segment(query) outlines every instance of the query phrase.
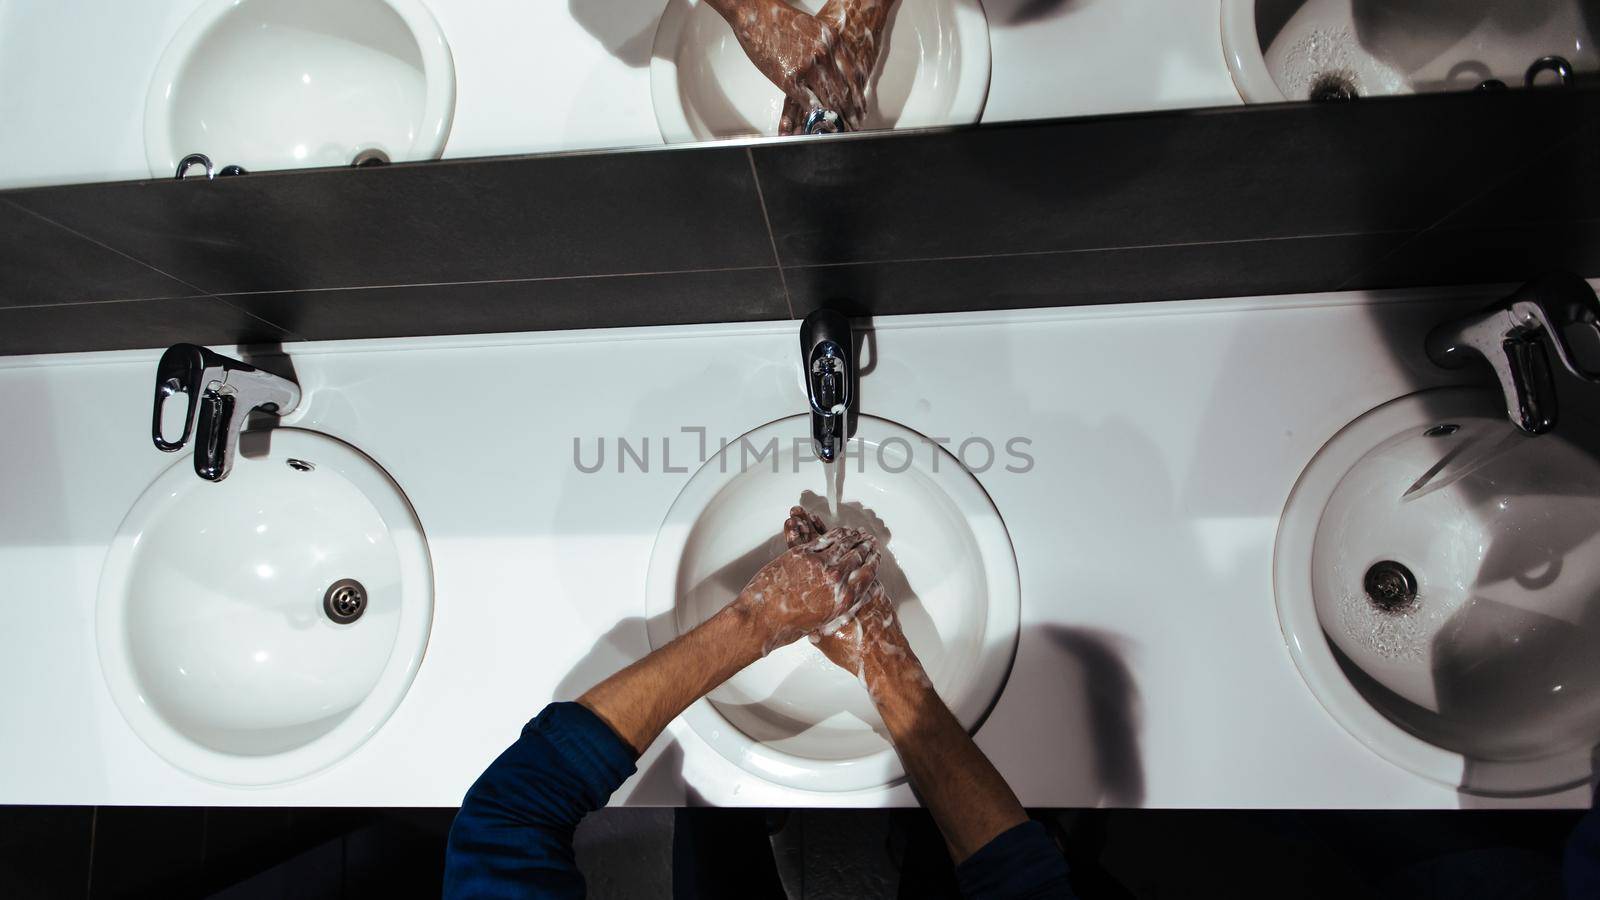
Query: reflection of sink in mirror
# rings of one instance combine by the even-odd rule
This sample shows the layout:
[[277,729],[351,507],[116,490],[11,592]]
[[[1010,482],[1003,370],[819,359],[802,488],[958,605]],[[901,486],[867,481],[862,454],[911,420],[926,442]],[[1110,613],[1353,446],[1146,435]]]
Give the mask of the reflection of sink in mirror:
[[1236,87],[1245,102],[1268,102],[1471,89],[1492,78],[1512,87],[1522,87],[1529,67],[1544,56],[1559,55],[1581,73],[1600,69],[1592,35],[1600,22],[1600,5],[1590,0],[1222,0],[1222,39],[1224,54]]
[[[704,0],[669,0],[657,29],[651,65],[651,93],[662,138],[671,143],[776,134],[783,103],[782,93],[756,69],[725,22]],[[885,48],[870,84],[865,129],[912,128],[977,123],[986,102],[990,75],[990,51],[987,22],[981,0],[928,0],[915,4],[896,4],[885,31]],[[823,0],[796,0],[796,5],[813,13],[821,8]]]
[[453,61],[442,31],[420,0],[207,0],[179,29],[162,56],[149,89],[145,117],[146,158],[153,177],[172,177],[180,160],[192,153],[206,154],[216,166],[239,165],[249,170],[349,165],[362,153],[375,151],[394,161],[436,158],[443,152],[453,116],[456,84]]
[[[1005,528],[984,490],[954,457],[923,436],[885,420],[862,416],[844,457],[843,501],[837,518],[827,515],[824,467],[812,455],[808,416],[794,416],[754,430],[711,459],[690,479],[662,525],[650,563],[647,598],[651,644],[659,647],[728,604],[759,569],[785,550],[780,529],[789,508],[797,503],[822,516],[827,525],[864,527],[879,537],[885,555],[879,577],[937,691],[969,730],[976,727],[999,694],[1016,648],[1020,604],[1015,560]],[[695,733],[728,759],[769,781],[815,790],[866,790],[904,777],[871,701],[856,678],[835,666],[805,640],[777,650],[735,676],[684,714]]]
[[1575,418],[1548,435],[1529,437],[1510,424],[1497,394],[1452,388],[1402,398],[1362,416],[1329,441],[1306,468],[1286,508],[1276,548],[1275,581],[1281,624],[1300,670],[1325,707],[1359,739],[1392,761],[1475,793],[1513,794],[1553,790],[1586,780],[1600,735],[1600,483],[1600,462],[1585,448],[1591,432]]
[[240,454],[229,478],[217,484],[197,478],[187,457],[173,465],[142,494],[115,536],[102,574],[98,615],[100,658],[111,695],[135,732],[166,760],[202,778],[229,784],[266,784],[294,780],[331,765],[360,746],[396,709],[421,661],[431,624],[432,574],[422,530],[402,492],[374,462],[345,444],[312,432],[283,428],[241,434]]

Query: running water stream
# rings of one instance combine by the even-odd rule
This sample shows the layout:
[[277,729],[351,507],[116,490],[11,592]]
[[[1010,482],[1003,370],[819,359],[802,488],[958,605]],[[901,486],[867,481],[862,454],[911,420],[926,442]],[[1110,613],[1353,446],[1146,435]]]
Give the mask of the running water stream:
[[837,457],[833,460],[823,462],[825,475],[829,520],[829,527],[835,527],[838,523],[839,511],[842,495],[844,475],[844,460]]

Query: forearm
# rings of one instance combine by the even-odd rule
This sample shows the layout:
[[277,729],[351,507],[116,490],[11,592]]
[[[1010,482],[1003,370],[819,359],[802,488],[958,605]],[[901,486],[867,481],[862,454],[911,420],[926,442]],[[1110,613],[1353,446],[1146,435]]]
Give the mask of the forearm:
[[696,700],[763,655],[763,634],[752,624],[750,615],[739,604],[731,604],[697,627],[606,679],[578,698],[578,702],[593,712],[638,753],[642,754],[671,720]]
[[749,26],[753,25],[761,0],[706,0],[707,4],[722,16],[737,35],[748,31]]
[[874,45],[880,38],[896,0],[843,0],[841,6],[843,13],[842,29],[849,38],[858,41],[869,38]]
[[797,639],[854,606],[875,579],[880,558],[874,538],[859,529],[838,528],[805,545],[793,547],[758,571],[735,599],[707,621],[597,685],[577,699],[641,755],[668,723],[689,705],[776,646]]
[[914,654],[907,647],[894,654],[876,654],[864,664],[875,704],[915,790],[941,829],[955,862],[959,864],[1003,832],[1027,821],[1026,814],[1008,785],[934,691]]

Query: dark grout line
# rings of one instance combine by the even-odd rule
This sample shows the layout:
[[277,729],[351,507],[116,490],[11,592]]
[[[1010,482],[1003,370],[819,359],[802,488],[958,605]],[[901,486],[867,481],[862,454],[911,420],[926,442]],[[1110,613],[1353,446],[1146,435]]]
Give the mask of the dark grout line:
[[281,332],[287,337],[302,341],[308,339],[290,329],[262,317],[229,301],[223,295],[207,294],[172,297],[118,299],[70,302],[53,304],[35,304],[16,306],[0,307],[0,318],[10,311],[71,309],[86,307],[104,307],[124,304],[190,301],[214,302],[228,307],[241,314]]
[[1483,188],[1449,209],[1427,226],[1417,230],[1399,244],[1366,266],[1353,273],[1338,283],[1334,290],[1344,290],[1349,285],[1380,266],[1426,235],[1440,228],[1443,224],[1505,185],[1582,135],[1582,130],[1576,130],[1527,159],[1520,165],[1502,172],[1501,177],[1492,180]]
[[207,853],[208,849],[207,844],[209,812],[210,808],[201,808],[200,856],[199,873],[199,879],[204,880],[206,869]]
[[752,149],[748,145],[744,150],[747,158],[773,255],[774,265],[777,269],[780,283],[791,318],[795,318],[794,308],[770,219]]
[[284,326],[258,315],[251,311],[231,302],[224,295],[208,295],[207,299],[224,305],[254,320],[262,323],[282,333],[283,336],[293,341],[308,341],[308,338]]
[[67,299],[58,303],[23,303],[16,306],[0,306],[0,315],[13,309],[60,309],[72,306],[103,306],[110,303],[168,303],[182,299],[213,299],[219,297],[213,293],[181,293],[181,295],[165,296],[118,296],[108,299]]
[[519,277],[512,278],[427,282],[373,284],[321,287],[291,288],[250,291],[232,291],[216,292],[211,296],[224,297],[268,296],[273,295],[410,288],[451,287],[481,285],[533,283],[702,274],[769,270],[777,267],[765,265],[754,265],[647,271]]
[[6,313],[15,310],[50,310],[89,307],[102,307],[136,303],[155,303],[179,301],[197,301],[217,303],[278,332],[282,335],[277,342],[302,342],[311,340],[291,329],[263,317],[228,300],[224,295],[202,294],[189,296],[154,298],[140,298],[87,301],[52,304],[37,304],[7,307],[0,307],[0,322]]
[[1071,255],[1125,251],[1222,246],[1257,243],[1281,242],[1410,233],[1412,229],[1381,229],[1377,230],[1307,234],[1216,240],[1188,241],[1024,251],[1011,251],[919,257],[901,257],[816,263],[788,264],[784,269],[819,269],[894,264],[906,264]]
[[293,288],[251,291],[202,292],[195,294],[89,300],[72,300],[55,303],[40,303],[0,306],[0,311],[118,303],[215,298],[270,296],[290,294],[329,293],[352,291],[528,283],[705,274],[774,270],[776,266],[756,265],[670,270],[527,277],[517,278],[435,282],[373,284],[327,287]]
[[98,806],[91,807],[91,826],[89,838],[89,852],[85,888],[85,899],[92,898],[94,855],[95,857],[98,812]]
[[1376,269],[1386,261],[1392,258],[1402,250],[1415,242],[1427,229],[1417,229],[1407,232],[1398,243],[1391,247],[1369,263],[1361,264],[1353,272],[1349,272],[1328,290],[1337,292],[1349,289],[1349,285],[1358,282],[1363,275]]
[[78,238],[122,257],[136,264],[190,289],[197,295],[204,295],[210,293],[202,288],[114,247],[80,232],[64,224],[0,196],[0,200],[13,208],[73,235]]

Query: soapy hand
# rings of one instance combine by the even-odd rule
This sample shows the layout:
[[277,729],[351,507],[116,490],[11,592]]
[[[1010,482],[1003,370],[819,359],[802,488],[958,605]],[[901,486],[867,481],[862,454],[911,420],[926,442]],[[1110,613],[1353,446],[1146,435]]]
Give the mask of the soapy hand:
[[752,624],[763,637],[763,654],[771,652],[852,612],[866,597],[867,590],[875,581],[880,558],[875,539],[860,529],[838,528],[825,533],[813,530],[808,541],[790,544],[790,549],[760,570],[743,589],[733,603],[750,617]]
[[786,546],[792,549],[806,543],[813,542],[827,530],[825,524],[819,516],[810,513],[800,506],[796,505],[791,508],[784,524],[783,530]]
[[874,582],[868,590],[867,598],[855,614],[837,625],[816,634],[816,645],[832,662],[863,680],[870,692],[874,687],[868,676],[869,668],[866,664],[870,657],[887,655],[913,659],[895,612],[880,583]]
[[[780,134],[793,134],[805,117],[802,111],[798,121],[788,121],[788,109],[808,110],[817,106],[835,111],[852,131],[860,126],[864,108],[864,92],[876,51],[865,62],[856,58],[858,43],[840,39],[845,17],[841,12],[827,19],[811,15],[780,0],[706,0],[725,18],[748,57],[784,94],[787,126],[780,122]],[[863,0],[875,4],[885,0]]]
[[[859,130],[865,111],[865,95],[867,83],[876,67],[883,44],[882,33],[895,0],[829,0],[815,17],[835,31],[839,45],[847,50],[852,60],[862,105],[858,115],[852,117],[837,109],[851,130]],[[809,105],[792,95],[787,94],[780,118],[779,135],[798,134],[803,127],[807,115],[816,104]]]
[[[866,666],[868,659],[915,662],[916,658],[905,637],[892,604],[878,581],[874,580],[867,589],[864,601],[852,616],[831,622],[813,636],[816,645],[832,662],[861,679],[871,693],[879,676],[887,667],[878,665]],[[825,528],[822,519],[798,506],[794,506],[784,524],[785,541],[793,548],[814,540]]]

